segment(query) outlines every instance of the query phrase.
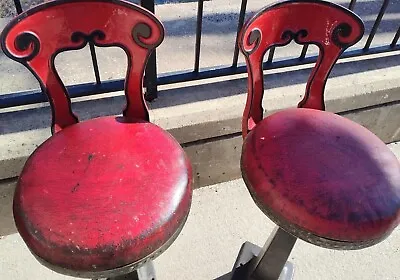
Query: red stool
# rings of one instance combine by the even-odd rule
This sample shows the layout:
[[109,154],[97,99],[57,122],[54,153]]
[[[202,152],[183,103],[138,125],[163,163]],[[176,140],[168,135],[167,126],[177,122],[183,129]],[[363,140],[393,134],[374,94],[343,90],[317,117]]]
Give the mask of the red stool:
[[[176,239],[184,224],[190,210],[192,173],[191,166],[181,146],[170,134],[150,122],[142,88],[143,73],[150,53],[162,42],[164,33],[163,26],[155,16],[139,6],[118,0],[68,0],[60,0],[38,6],[21,14],[8,24],[2,35],[2,49],[7,56],[27,67],[39,81],[43,92],[47,94],[52,110],[52,136],[36,149],[26,163],[19,179],[14,198],[14,218],[19,232],[31,252],[43,264],[59,273],[86,278],[131,277],[135,279],[156,279],[150,261],[164,251]],[[88,42],[100,47],[117,46],[124,50],[128,58],[128,68],[125,84],[126,106],[121,117],[107,116],[80,122],[72,112],[68,94],[55,69],[54,59],[61,51],[82,49]]]
[[[262,249],[248,242],[243,245],[234,268],[233,279],[292,279],[293,267],[287,260],[297,238],[319,246],[334,249],[359,249],[374,245],[386,238],[400,222],[400,165],[395,156],[379,138],[365,128],[347,119],[324,110],[324,89],[328,76],[336,61],[346,48],[358,42],[363,35],[364,27],[360,18],[350,11],[333,3],[313,0],[299,0],[282,2],[263,9],[250,19],[241,32],[239,43],[246,60],[248,69],[248,95],[242,121],[243,144],[241,162],[242,175],[250,194],[257,205],[278,227]],[[304,98],[296,108],[284,110],[263,118],[262,98],[264,90],[262,64],[264,55],[269,48],[288,45],[293,40],[300,45],[315,44],[320,48],[319,58],[308,81]]]

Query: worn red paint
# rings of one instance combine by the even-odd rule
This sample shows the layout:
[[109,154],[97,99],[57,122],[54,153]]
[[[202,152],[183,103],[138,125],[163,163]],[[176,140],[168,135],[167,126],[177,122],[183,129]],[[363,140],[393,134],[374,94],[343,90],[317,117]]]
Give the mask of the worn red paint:
[[277,113],[265,119],[248,134],[244,144],[242,156],[242,167],[249,189],[261,207],[267,207],[282,220],[296,225],[316,235],[329,239],[344,241],[360,242],[378,239],[392,231],[400,221],[400,164],[395,156],[380,139],[365,128],[347,119],[332,113],[310,109],[289,109]]
[[[241,164],[243,176],[250,192],[257,205],[281,227],[299,237],[311,242],[305,235],[296,235],[296,228],[325,240],[317,245],[341,248],[353,248],[355,244],[366,247],[385,238],[400,223],[400,165],[395,156],[379,138],[365,128],[347,119],[324,111],[324,89],[328,75],[337,59],[345,48],[357,42],[363,34],[363,25],[360,19],[349,11],[334,4],[316,1],[288,1],[268,8],[255,15],[245,26],[241,33],[240,47],[246,58],[249,72],[248,87],[249,92],[242,124],[244,141],[243,146]],[[263,93],[263,78],[261,63],[265,50],[272,46],[287,45],[292,39],[299,43],[314,43],[320,47],[320,57],[309,79],[304,100],[297,106],[302,108],[282,110],[263,119],[262,97]],[[339,245],[336,241],[346,241]]]
[[263,109],[261,104],[264,90],[263,77],[261,65],[266,50],[274,46],[283,46],[288,44],[293,40],[301,44],[316,44],[320,50],[320,56],[310,76],[304,98],[298,106],[309,108],[324,110],[323,94],[327,78],[336,61],[345,48],[354,44],[361,38],[364,30],[363,23],[356,15],[329,2],[309,1],[286,1],[262,10],[250,19],[242,30],[239,43],[241,50],[245,55],[249,73],[248,86],[249,92],[242,122],[242,130],[244,136],[259,122],[263,119]]
[[[190,209],[192,173],[191,165],[179,143],[165,131],[148,121],[148,112],[143,98],[142,83],[145,64],[150,53],[163,39],[163,28],[160,22],[151,14],[138,6],[117,0],[85,1],[56,1],[39,6],[20,15],[9,24],[2,35],[2,48],[8,56],[22,63],[32,71],[40,81],[44,92],[48,94],[53,111],[53,129],[56,133],[35,150],[26,163],[19,179],[14,198],[14,215],[18,230],[31,251],[41,259],[55,267],[84,272],[111,270],[144,260],[170,242],[182,228]],[[125,87],[127,106],[122,117],[110,116],[79,122],[71,110],[70,101],[64,87],[54,68],[54,56],[63,50],[81,48],[90,40],[99,46],[121,46],[128,55],[128,72]]]
[[77,117],[71,111],[69,99],[66,95],[66,90],[59,77],[54,66],[55,55],[62,51],[69,49],[80,49],[86,45],[85,36],[99,46],[118,46],[124,49],[128,59],[128,69],[125,89],[127,104],[124,114],[129,117],[143,119],[148,119],[148,114],[142,91],[142,85],[144,66],[152,50],[160,44],[163,39],[164,31],[162,24],[149,12],[136,5],[116,0],[102,0],[98,1],[90,0],[74,0],[70,1],[63,0],[50,2],[27,11],[17,17],[3,31],[2,47],[6,55],[22,63],[29,68],[39,80],[44,92],[48,95],[52,109],[53,117],[53,131],[57,131],[63,128],[78,122]]
[[157,249],[168,240],[186,218],[189,210],[191,197],[191,168],[183,150],[171,136],[156,125],[143,121],[126,121],[122,118],[104,117],[83,122],[64,129],[49,139],[38,148],[28,160],[20,177],[14,201],[14,212],[16,224],[23,238],[33,252],[49,262],[69,269],[101,271],[118,267],[140,260]]

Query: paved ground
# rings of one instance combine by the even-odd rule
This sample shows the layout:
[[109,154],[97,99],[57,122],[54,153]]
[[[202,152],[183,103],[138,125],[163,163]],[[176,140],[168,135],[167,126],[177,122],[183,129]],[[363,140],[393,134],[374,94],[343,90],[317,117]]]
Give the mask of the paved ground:
[[[183,279],[206,280],[215,279],[227,273],[231,270],[236,255],[242,243],[247,240],[260,245],[264,243],[274,226],[261,212],[252,201],[242,180],[241,179],[195,190],[190,216],[182,232],[174,244],[162,255],[155,261],[159,280]],[[379,244],[369,248],[357,251],[337,251],[320,248],[301,241],[297,243],[290,257],[291,261],[296,264],[295,280],[357,280],[391,280],[400,279],[400,268],[399,264],[400,254],[400,226],[388,238]],[[30,253],[13,227],[9,227],[12,221],[10,209],[11,193],[2,194],[0,204],[0,225],[10,228],[7,235],[0,238],[0,279],[11,280],[50,280],[75,279],[57,274],[41,266]],[[400,143],[389,145],[400,159]]]

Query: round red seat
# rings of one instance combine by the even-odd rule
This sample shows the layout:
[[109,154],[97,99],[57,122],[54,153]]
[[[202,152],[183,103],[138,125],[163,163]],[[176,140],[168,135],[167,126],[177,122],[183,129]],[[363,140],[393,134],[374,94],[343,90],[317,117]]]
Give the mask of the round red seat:
[[386,145],[376,136],[365,128],[349,120],[335,114],[319,110],[295,108],[281,111],[262,120],[247,136],[243,145],[241,165],[244,179],[253,198],[262,211],[281,227],[296,236],[311,243],[328,248],[357,249],[373,245],[386,237],[400,223],[400,165],[398,160]]
[[173,137],[154,124],[140,120],[128,122],[123,117],[103,117],[72,125],[62,130],[46,141],[34,152],[27,162],[19,179],[14,200],[14,215],[18,230],[31,251],[43,262],[52,266],[54,270],[68,274],[68,270],[73,271],[73,275],[90,276],[92,272],[106,271],[141,262],[156,255],[166,249],[178,235],[183,226],[189,212],[191,197],[191,166],[183,150]]

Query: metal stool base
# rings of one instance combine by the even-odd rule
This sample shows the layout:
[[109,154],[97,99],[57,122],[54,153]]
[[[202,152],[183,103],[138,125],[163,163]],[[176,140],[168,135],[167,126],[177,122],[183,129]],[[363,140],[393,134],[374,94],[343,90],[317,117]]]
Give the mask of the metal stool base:
[[[262,250],[262,248],[250,242],[245,242],[240,249],[239,254],[234,265],[232,276],[231,280],[258,280],[248,275],[251,268],[251,261],[254,261]],[[287,261],[278,279],[279,280],[293,280],[294,272],[294,266],[291,262]]]
[[259,247],[249,242],[244,243],[241,248],[233,269],[232,279],[237,280],[289,280],[293,279],[293,274],[294,270],[292,264],[287,261],[297,239],[296,237],[288,233],[280,227],[276,227],[262,248]]
[[114,277],[110,278],[106,278],[94,279],[95,280],[156,280],[156,278],[155,269],[152,261],[148,261],[142,266],[136,270],[127,274]]

